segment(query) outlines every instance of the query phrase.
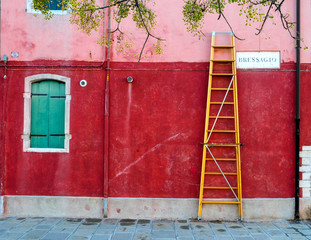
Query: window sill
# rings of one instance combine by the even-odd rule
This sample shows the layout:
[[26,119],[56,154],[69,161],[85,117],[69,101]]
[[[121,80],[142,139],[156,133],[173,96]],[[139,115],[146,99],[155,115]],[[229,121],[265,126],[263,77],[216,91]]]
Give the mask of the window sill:
[[69,149],[61,148],[30,148],[26,149],[26,152],[41,152],[39,153],[43,152],[58,153],[69,153]]

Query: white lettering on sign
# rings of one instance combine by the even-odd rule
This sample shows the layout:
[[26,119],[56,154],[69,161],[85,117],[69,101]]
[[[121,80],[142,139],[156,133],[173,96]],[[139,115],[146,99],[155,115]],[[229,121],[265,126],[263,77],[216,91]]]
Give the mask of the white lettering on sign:
[[263,68],[270,68],[268,69],[275,68],[280,68],[280,52],[237,52],[236,54],[236,58],[237,68],[241,69],[245,69],[256,68],[254,69]]

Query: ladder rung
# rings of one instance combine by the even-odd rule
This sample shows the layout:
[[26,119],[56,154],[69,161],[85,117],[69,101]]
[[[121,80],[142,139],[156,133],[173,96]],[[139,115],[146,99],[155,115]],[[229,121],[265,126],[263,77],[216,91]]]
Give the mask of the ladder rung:
[[[228,89],[228,88],[211,88],[211,90],[226,90],[224,91],[228,90]],[[232,88],[229,89],[230,90],[233,90],[233,88]]]
[[[220,190],[224,190],[231,189],[230,187],[202,187],[205,189],[213,189],[218,190],[216,189]],[[232,187],[232,189],[238,189],[237,187]]]
[[213,73],[210,75],[215,76],[233,76],[236,74],[232,73]]
[[[216,161],[236,161],[236,158],[215,158]],[[206,161],[214,161],[214,159],[212,158],[206,158]]]
[[[218,117],[218,118],[223,119],[234,119],[234,116],[218,116]],[[217,116],[213,116],[209,116],[209,118],[216,118]]]
[[220,32],[212,31],[212,35],[221,34],[231,34],[229,35],[233,36],[233,32]]
[[212,59],[209,61],[218,62],[233,62],[236,60],[232,59],[213,59],[212,61]]
[[233,45],[212,45],[212,47],[217,48],[232,48],[235,46]]
[[225,103],[219,102],[210,102],[210,104],[219,104],[217,105],[221,104],[232,105],[235,103],[233,102],[223,102]]
[[[221,175],[223,174],[219,172],[205,172],[206,175]],[[237,173],[223,173],[225,175],[237,175]]]
[[[237,131],[233,130],[213,130],[213,132],[222,133],[234,133]],[[211,130],[208,130],[208,132],[211,132]]]
[[208,146],[211,147],[217,146],[226,147],[235,147],[239,145],[237,144],[233,144],[227,143],[229,144],[215,143],[212,143],[208,144],[203,144]]
[[224,201],[210,200],[206,201],[208,200],[203,200],[202,203],[205,204],[239,204],[239,202],[233,201]]

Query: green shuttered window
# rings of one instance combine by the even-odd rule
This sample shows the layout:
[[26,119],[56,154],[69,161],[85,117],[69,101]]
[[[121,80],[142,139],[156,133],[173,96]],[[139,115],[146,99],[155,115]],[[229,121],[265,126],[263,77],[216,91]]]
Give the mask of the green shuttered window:
[[[46,2],[46,6],[53,14],[60,15],[64,15],[68,14],[68,9],[67,4],[65,1],[63,6],[63,0],[47,0]],[[33,0],[26,0],[27,4],[27,12],[29,13],[38,14],[42,14],[39,10],[35,10],[32,3],[33,3]]]
[[62,0],[49,0],[49,2],[47,4],[49,9],[52,10],[62,10]]
[[66,98],[65,89],[65,83],[52,80],[43,80],[45,81],[36,82],[32,84],[31,97],[31,119],[30,142],[30,148],[64,148],[65,130],[65,102]]

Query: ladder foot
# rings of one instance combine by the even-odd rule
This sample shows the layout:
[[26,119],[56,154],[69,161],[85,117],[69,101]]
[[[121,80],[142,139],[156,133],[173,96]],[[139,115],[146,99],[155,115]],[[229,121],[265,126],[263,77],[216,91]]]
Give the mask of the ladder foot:
[[238,221],[243,221],[243,218],[242,217],[238,217]]
[[201,220],[201,216],[198,216],[197,220],[198,219],[200,222]]

